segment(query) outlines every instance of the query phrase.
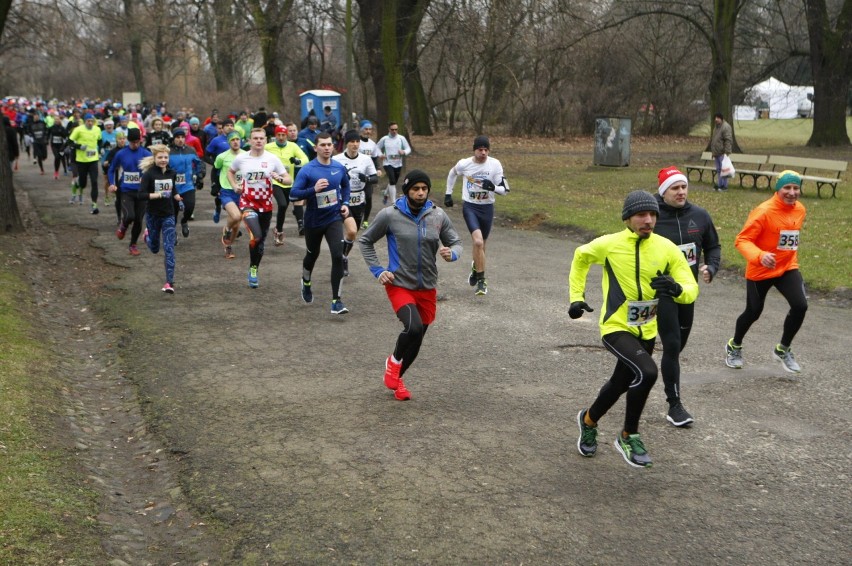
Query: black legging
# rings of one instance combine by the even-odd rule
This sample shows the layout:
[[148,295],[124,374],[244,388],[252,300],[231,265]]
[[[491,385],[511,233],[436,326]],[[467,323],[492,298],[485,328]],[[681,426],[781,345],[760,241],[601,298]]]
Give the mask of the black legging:
[[[276,225],[276,231],[282,232],[286,214],[290,201],[290,187],[285,188],[278,185],[274,185],[273,190],[273,195],[277,204]],[[303,217],[303,206],[293,204],[293,214],[297,221],[301,224]]]
[[777,288],[787,301],[790,307],[784,322],[782,335],[780,343],[784,346],[789,348],[795,336],[803,323],[808,307],[803,280],[799,270],[795,269],[786,272],[779,277],[757,281],[746,280],[747,295],[746,300],[746,308],[736,321],[735,334],[733,339],[735,344],[741,344],[751,325],[758,320],[764,307],[766,295],[773,286]]
[[86,188],[87,182],[87,178],[91,180],[91,185],[90,196],[93,203],[97,203],[98,197],[98,190],[99,162],[97,161],[85,162],[77,162],[78,182],[81,191]]
[[67,173],[67,167],[64,153],[62,145],[51,144],[51,148],[54,158],[54,172],[58,174],[60,163],[62,166],[64,173]]
[[637,433],[640,418],[648,396],[657,378],[658,372],[656,364],[651,356],[654,346],[655,339],[640,340],[627,331],[618,331],[601,337],[603,344],[618,360],[611,377],[602,387],[597,398],[588,410],[589,418],[595,422],[599,421],[626,391],[627,392],[624,426],[624,431],[630,434]]
[[130,245],[136,245],[139,237],[145,224],[145,215],[147,207],[146,201],[142,200],[137,200],[138,191],[127,191],[118,193],[122,209],[122,217],[121,222],[126,228],[132,225],[131,234]]
[[267,235],[271,221],[272,215],[272,211],[264,212],[258,212],[252,209],[248,209],[243,211],[242,219],[247,229],[249,237],[250,259],[250,266],[258,267],[264,254],[265,244],[265,239]]
[[694,303],[684,304],[675,303],[672,298],[663,296],[659,300],[657,314],[658,332],[663,349],[660,366],[667,401],[671,404],[679,401],[680,395],[679,389],[680,375],[679,354],[685,347],[689,337],[694,317]]
[[37,160],[38,165],[42,173],[44,172],[44,168],[43,164],[47,157],[47,144],[43,143],[33,142],[33,155]]
[[175,206],[175,218],[176,222],[180,221],[181,224],[186,224],[192,216],[196,203],[196,190],[193,189],[180,194],[184,207],[181,220],[177,219],[181,214],[179,206]]
[[364,188],[365,202],[363,217],[363,221],[369,221],[369,219],[372,207],[374,183],[367,183]]
[[400,375],[401,377],[416,358],[420,350],[424,336],[428,328],[428,325],[423,324],[419,313],[415,304],[409,303],[401,307],[396,313],[397,316],[404,326],[403,331],[399,334],[393,354],[394,358],[401,361],[401,366]]
[[305,243],[307,251],[303,261],[303,278],[306,282],[311,280],[311,273],[320,253],[322,241],[324,237],[329,249],[332,262],[331,276],[332,300],[340,300],[341,284],[343,277],[343,220],[337,220],[327,225],[317,228],[305,228]]

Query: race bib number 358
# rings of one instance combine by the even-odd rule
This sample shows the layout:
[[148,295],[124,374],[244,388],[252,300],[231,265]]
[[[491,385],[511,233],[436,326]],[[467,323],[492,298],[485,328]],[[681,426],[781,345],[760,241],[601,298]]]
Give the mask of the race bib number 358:
[[781,230],[777,247],[778,250],[791,251],[797,250],[799,243],[799,230]]

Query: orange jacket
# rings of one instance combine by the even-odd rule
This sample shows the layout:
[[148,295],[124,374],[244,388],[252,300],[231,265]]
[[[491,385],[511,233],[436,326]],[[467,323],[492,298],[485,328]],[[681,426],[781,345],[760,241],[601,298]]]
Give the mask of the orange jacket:
[[[772,197],[759,205],[751,211],[742,230],[735,239],[735,246],[747,262],[746,271],[746,279],[755,281],[778,277],[789,270],[798,269],[797,250],[800,241],[799,236],[806,214],[805,206],[798,201],[793,205],[787,205],[776,192]],[[776,265],[774,269],[768,269],[759,262],[765,253],[775,253]]]

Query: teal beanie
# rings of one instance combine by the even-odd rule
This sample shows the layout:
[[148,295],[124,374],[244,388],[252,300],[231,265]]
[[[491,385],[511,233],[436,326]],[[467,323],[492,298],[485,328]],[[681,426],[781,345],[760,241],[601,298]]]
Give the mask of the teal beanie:
[[798,172],[790,170],[786,170],[782,171],[777,179],[775,186],[775,191],[777,191],[784,186],[788,184],[796,184],[801,188],[803,181],[801,176]]

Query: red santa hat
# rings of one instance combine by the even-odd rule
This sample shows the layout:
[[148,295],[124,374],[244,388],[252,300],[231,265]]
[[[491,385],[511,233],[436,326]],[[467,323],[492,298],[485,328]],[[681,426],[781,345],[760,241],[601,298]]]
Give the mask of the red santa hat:
[[658,183],[659,181],[658,191],[661,197],[665,193],[667,189],[677,182],[682,182],[688,185],[688,179],[683,173],[674,166],[670,166],[659,171],[658,176]]

